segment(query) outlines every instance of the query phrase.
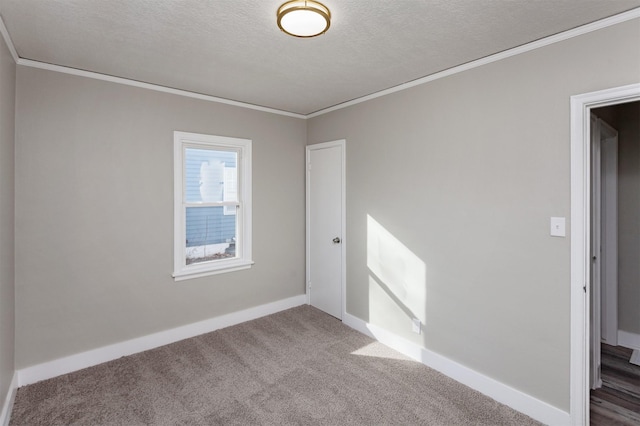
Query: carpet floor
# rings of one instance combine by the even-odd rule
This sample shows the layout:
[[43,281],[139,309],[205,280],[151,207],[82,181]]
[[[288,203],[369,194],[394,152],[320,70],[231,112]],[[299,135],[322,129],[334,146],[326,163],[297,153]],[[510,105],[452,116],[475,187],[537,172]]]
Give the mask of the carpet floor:
[[9,425],[253,425],[519,425],[539,425],[535,421],[427,367],[404,356],[344,325],[339,321],[312,307],[303,306],[220,330],[23,387],[18,390]]

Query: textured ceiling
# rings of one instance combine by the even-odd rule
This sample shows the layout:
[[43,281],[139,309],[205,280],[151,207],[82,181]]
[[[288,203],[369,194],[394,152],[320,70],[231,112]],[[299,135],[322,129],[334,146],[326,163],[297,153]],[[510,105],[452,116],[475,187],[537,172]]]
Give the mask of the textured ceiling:
[[638,7],[640,0],[322,0],[332,11],[332,26],[326,34],[314,39],[296,39],[281,32],[276,25],[275,13],[282,0],[0,0],[0,13],[20,58],[121,77],[305,115],[548,36]]

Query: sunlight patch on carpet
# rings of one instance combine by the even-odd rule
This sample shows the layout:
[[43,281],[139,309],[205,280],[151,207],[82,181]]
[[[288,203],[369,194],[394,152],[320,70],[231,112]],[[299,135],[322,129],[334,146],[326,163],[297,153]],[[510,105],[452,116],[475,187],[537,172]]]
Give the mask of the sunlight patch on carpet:
[[389,348],[388,347],[377,342],[374,342],[352,352],[351,351],[351,355],[356,355],[374,357],[399,360],[417,362]]

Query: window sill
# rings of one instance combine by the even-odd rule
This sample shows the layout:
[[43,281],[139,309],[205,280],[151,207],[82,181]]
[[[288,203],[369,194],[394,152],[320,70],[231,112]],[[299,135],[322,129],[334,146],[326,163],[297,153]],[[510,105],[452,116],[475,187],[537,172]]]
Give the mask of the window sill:
[[175,281],[181,281],[189,279],[198,278],[213,275],[243,270],[251,268],[254,263],[253,261],[240,259],[229,263],[212,265],[198,265],[191,268],[187,267],[180,271],[174,272],[172,275]]

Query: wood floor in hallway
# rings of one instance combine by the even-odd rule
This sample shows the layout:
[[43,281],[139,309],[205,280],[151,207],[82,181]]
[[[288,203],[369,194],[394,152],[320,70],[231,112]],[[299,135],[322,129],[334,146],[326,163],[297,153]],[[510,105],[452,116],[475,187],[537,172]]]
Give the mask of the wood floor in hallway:
[[591,390],[590,405],[591,426],[613,426],[617,425],[632,426],[640,426],[640,367],[629,362],[633,350],[624,347],[602,344],[602,374],[603,386],[596,390]]

